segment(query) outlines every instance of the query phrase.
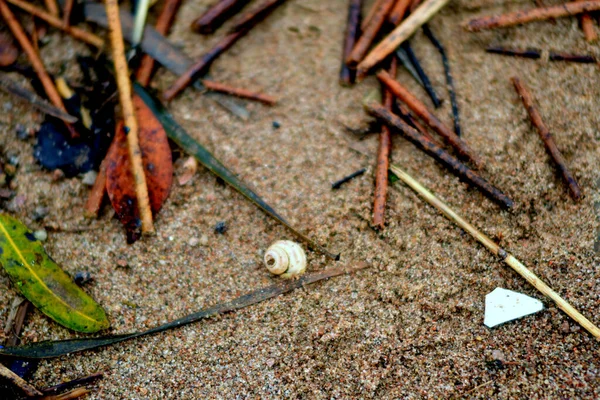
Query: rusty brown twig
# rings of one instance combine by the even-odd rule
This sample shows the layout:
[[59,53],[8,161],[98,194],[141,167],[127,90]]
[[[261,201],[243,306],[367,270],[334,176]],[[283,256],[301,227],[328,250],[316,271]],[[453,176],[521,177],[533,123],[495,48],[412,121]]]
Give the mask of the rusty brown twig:
[[[583,32],[587,42],[593,42],[597,40],[598,36],[594,26],[594,21],[591,14],[585,13],[580,16],[580,22],[581,28]],[[576,1],[583,1],[581,0],[573,0]]]
[[268,105],[272,105],[276,103],[276,99],[272,96],[256,92],[251,91],[246,89],[234,87],[221,83],[209,80],[202,80],[202,83],[206,89],[213,91],[225,93],[242,98],[258,101]]
[[398,25],[403,19],[411,3],[411,0],[398,0],[392,9],[389,15],[388,20],[392,25]]
[[506,208],[511,208],[513,205],[513,201],[498,189],[463,164],[443,149],[422,135],[384,107],[378,104],[372,103],[365,106],[368,112],[384,122],[390,127],[402,133],[405,137],[422,150],[448,169],[457,176],[471,185],[476,187],[489,198]]
[[470,160],[479,168],[483,165],[481,161],[463,140],[459,137],[449,128],[444,124],[421,102],[409,91],[394,79],[385,71],[380,71],[376,76],[398,99],[402,101],[426,123],[443,138],[451,146],[463,157]]
[[[0,13],[11,31],[28,57],[32,66],[38,77],[48,97],[53,105],[62,111],[68,114],[61,97],[57,90],[55,85],[45,68],[45,67],[37,52],[28,38],[22,27],[4,0],[0,0]],[[78,136],[71,124],[65,124],[70,132],[72,137]]]
[[346,61],[352,50],[360,33],[360,25],[362,4],[363,0],[349,0],[347,27],[345,36],[342,60],[342,65],[340,71],[340,76],[339,80],[341,85],[346,86],[352,85],[355,81],[355,71],[349,68]]
[[63,26],[68,27],[66,28],[70,27],[71,19],[71,14],[76,0],[65,0],[65,6],[64,4],[62,23],[63,21]]
[[373,18],[381,4],[387,0],[375,0],[372,5],[365,17],[361,22],[361,31],[364,31],[366,27],[370,24]]
[[131,84],[129,76],[129,71],[125,55],[122,31],[119,15],[119,6],[117,0],[106,0],[105,5],[111,40],[113,59],[115,70],[117,83],[127,136],[128,151],[135,185],[135,189],[142,227],[142,233],[146,234],[150,234],[154,232],[153,220],[149,202],[148,190],[146,180],[138,138],[138,123],[136,118],[132,101]]
[[[167,35],[168,32],[171,26],[175,15],[181,3],[181,0],[166,0],[156,23],[155,28],[161,35]],[[154,69],[154,60],[147,54],[143,56],[136,74],[137,81],[143,86],[147,86],[150,82]]]
[[30,3],[20,0],[5,0],[9,3],[39,18],[50,25],[58,29],[62,30],[66,33],[75,38],[98,48],[102,48],[104,44],[104,40],[95,34],[85,31],[79,28],[64,24],[63,20],[54,16]]
[[52,16],[57,17],[59,16],[59,8],[57,3],[56,0],[44,0],[44,2],[48,11]]
[[210,50],[204,55],[176,80],[177,81],[163,93],[163,98],[168,101],[173,99],[176,96],[184,89],[205,73],[212,63],[216,59],[247,33],[259,22],[261,21],[280,4],[285,0],[268,0],[256,9],[246,14],[238,24],[234,27],[232,32],[228,34],[223,38]]
[[577,15],[588,12],[600,10],[600,0],[589,0],[587,1],[581,1],[566,3],[554,6],[517,11],[510,13],[500,15],[479,17],[466,22],[463,27],[469,31],[477,31],[502,27],[507,27],[526,23],[530,22]]
[[574,177],[567,166],[563,156],[557,147],[549,130],[543,121],[541,115],[534,102],[534,100],[525,83],[519,78],[515,76],[511,80],[518,94],[521,98],[533,124],[536,128],[543,142],[548,153],[555,163],[563,179],[567,185],[574,200],[578,201],[581,197],[581,190]]
[[350,55],[346,61],[348,65],[355,66],[360,62],[361,62],[375,38],[383,26],[396,0],[386,0],[377,4],[377,8],[371,19],[364,29],[361,35],[357,41]]
[[209,7],[202,15],[192,22],[191,29],[202,34],[211,34],[222,25],[225,21],[238,12],[250,1],[248,0],[219,0]]
[[[374,196],[373,219],[373,225],[382,230],[385,226],[385,211],[388,187],[388,175],[389,163],[392,146],[392,141],[390,128],[386,125],[382,127],[379,137],[379,143],[377,159],[375,187]],[[383,105],[391,113],[394,101],[394,97],[392,93],[382,85],[383,97]],[[397,72],[397,59],[392,56],[389,72],[390,76],[395,77]]]

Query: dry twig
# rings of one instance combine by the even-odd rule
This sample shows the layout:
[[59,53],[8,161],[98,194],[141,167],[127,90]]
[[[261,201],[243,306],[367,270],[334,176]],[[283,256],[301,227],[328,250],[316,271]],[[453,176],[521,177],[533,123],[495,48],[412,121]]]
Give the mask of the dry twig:
[[119,15],[119,8],[117,0],[106,0],[105,4],[107,17],[109,24],[113,58],[121,105],[127,133],[127,139],[132,172],[135,184],[135,189],[142,227],[142,233],[149,234],[154,232],[152,213],[150,207],[145,174],[142,162],[141,152],[138,140],[138,125],[134,111],[131,94],[131,83],[129,77],[129,71],[124,51],[124,46],[121,25]]
[[471,170],[439,146],[422,135],[384,107],[374,103],[365,105],[367,111],[384,122],[390,127],[398,131],[414,144],[452,172],[461,179],[478,188],[483,193],[491,199],[506,208],[511,208],[514,202],[507,196],[478,175],[477,173]]
[[534,102],[533,98],[526,85],[521,79],[515,76],[510,79],[514,85],[515,89],[521,98],[533,124],[536,128],[543,142],[548,153],[555,163],[564,181],[567,185],[574,200],[578,201],[581,197],[581,191],[579,186],[573,175],[567,166],[562,153],[558,149],[549,130],[543,121],[541,115]]
[[364,57],[375,38],[383,26],[396,0],[385,0],[378,4],[378,7],[370,21],[363,30],[362,34],[357,41],[350,55],[346,61],[348,65],[353,66],[357,65]]
[[478,156],[470,149],[468,145],[449,128],[444,124],[421,102],[410,92],[394,79],[390,77],[388,73],[384,71],[380,71],[377,75],[378,79],[399,99],[403,102],[434,130],[443,137],[445,141],[455,149],[463,157],[472,161],[476,166],[481,167],[482,163]]

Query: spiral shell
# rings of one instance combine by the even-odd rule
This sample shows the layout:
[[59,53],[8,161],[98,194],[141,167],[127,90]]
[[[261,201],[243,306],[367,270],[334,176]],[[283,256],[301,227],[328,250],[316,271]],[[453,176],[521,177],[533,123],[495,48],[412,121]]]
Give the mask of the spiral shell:
[[307,262],[306,256],[302,247],[297,243],[287,240],[279,240],[271,245],[267,250],[264,257],[264,261],[267,268],[271,273],[287,278],[303,274],[306,270]]

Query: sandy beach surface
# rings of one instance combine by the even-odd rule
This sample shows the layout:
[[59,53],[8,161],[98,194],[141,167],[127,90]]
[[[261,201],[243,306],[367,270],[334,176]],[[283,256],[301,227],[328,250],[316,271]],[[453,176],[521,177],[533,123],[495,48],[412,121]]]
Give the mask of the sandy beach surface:
[[[106,377],[94,385],[89,399],[296,398],[328,399],[457,398],[600,398],[599,343],[507,266],[400,183],[390,186],[386,229],[380,232],[371,228],[377,132],[360,138],[345,128],[365,128],[371,119],[362,109],[362,100],[380,86],[372,76],[350,89],[337,84],[348,1],[289,0],[214,63],[210,74],[217,80],[248,88],[260,88],[279,99],[274,108],[248,102],[251,118],[243,122],[200,93],[189,89],[168,105],[178,122],[286,218],[342,258],[337,263],[308,250],[309,272],[366,262],[368,269],[319,283],[235,312],[171,331],[109,347],[41,362],[31,382],[40,388],[101,371]],[[535,1],[453,0],[429,25],[447,47],[461,108],[464,140],[486,161],[482,175],[515,200],[514,210],[505,211],[440,166],[400,136],[395,134],[392,159],[515,256],[591,320],[600,324],[599,160],[600,86],[598,65],[519,59],[484,53],[485,46],[496,44],[597,55],[597,45],[586,44],[576,17],[472,34],[461,29],[461,22],[472,17],[534,7]],[[89,271],[95,280],[84,287],[108,312],[113,334],[146,329],[279,281],[265,269],[262,258],[269,244],[294,236],[201,166],[189,185],[175,185],[156,221],[157,235],[129,245],[109,205],[96,222],[83,219],[83,208],[89,189],[78,177],[56,181],[32,159],[34,139],[22,141],[15,134],[17,124],[35,128],[43,117],[7,95],[0,92],[0,149],[20,159],[15,181],[17,196],[3,207],[35,230],[47,225],[95,228],[81,233],[49,232],[45,249],[67,272]],[[539,104],[540,110],[584,193],[579,204],[570,198],[509,80],[515,73],[526,81]],[[483,325],[485,295],[500,286],[543,300],[544,311],[490,330]],[[209,37],[195,35],[188,27],[211,0],[184,1],[169,38],[193,58],[203,54],[231,24]],[[436,115],[451,125],[450,105],[439,54],[421,31],[410,41],[444,101]],[[87,48],[54,30],[40,52],[51,72],[75,70],[74,56]],[[21,342],[78,337],[35,310],[27,316]],[[0,322],[6,321],[15,292],[4,271],[0,275]],[[429,105],[429,98],[404,69],[397,78]],[[363,167],[367,173],[332,192],[330,183]],[[161,69],[152,85],[165,90],[175,79],[175,75]],[[42,222],[31,217],[38,206],[50,211]],[[214,232],[217,222],[226,222],[228,229],[223,235]],[[175,175],[183,173],[182,156],[175,164]]]

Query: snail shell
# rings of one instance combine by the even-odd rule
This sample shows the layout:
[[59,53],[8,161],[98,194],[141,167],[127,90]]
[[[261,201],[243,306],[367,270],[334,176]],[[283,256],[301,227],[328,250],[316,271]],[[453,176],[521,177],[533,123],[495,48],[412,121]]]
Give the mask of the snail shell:
[[307,261],[305,253],[302,247],[297,243],[287,240],[281,240],[272,244],[267,250],[264,257],[264,261],[268,270],[273,274],[280,275],[285,278],[289,278],[304,273],[307,265]]

